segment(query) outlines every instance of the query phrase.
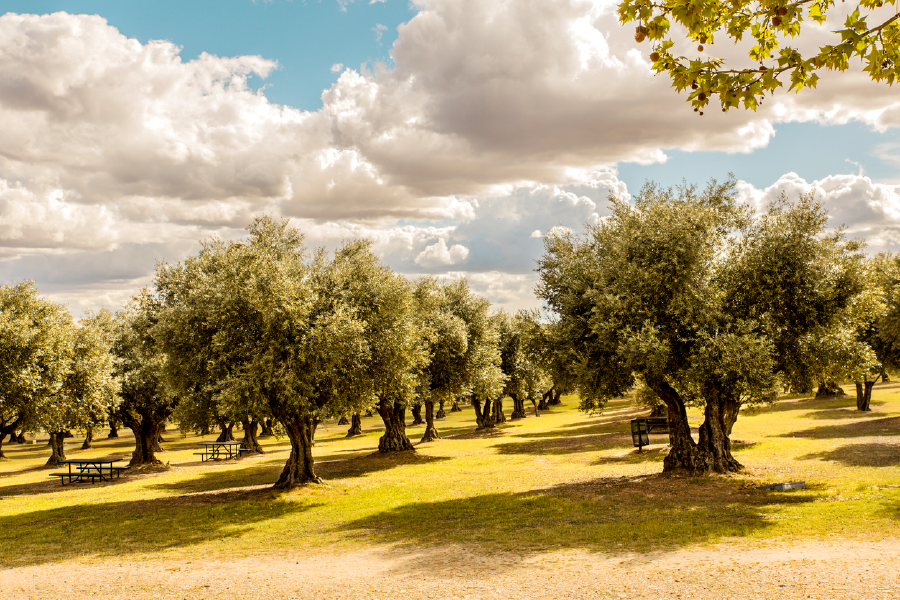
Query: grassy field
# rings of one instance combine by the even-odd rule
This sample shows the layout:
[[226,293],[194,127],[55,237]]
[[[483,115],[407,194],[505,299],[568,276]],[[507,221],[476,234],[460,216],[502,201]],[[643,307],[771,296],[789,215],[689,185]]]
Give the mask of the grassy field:
[[[172,466],[167,472],[127,476],[113,483],[61,485],[43,465],[50,451],[44,444],[3,446],[8,458],[0,462],[0,542],[6,550],[0,557],[2,566],[30,566],[74,558],[86,560],[189,557],[205,551],[237,556],[351,551],[372,546],[454,548],[453,552],[505,550],[527,556],[551,550],[574,549],[611,554],[665,550],[736,541],[752,544],[807,539],[883,540],[900,537],[900,489],[877,486],[900,486],[900,384],[881,384],[875,388],[872,413],[857,413],[853,398],[781,400],[774,406],[742,414],[735,427],[735,456],[747,466],[747,473],[732,477],[676,478],[661,476],[666,437],[653,435],[654,444],[639,454],[632,446],[627,422],[640,412],[626,399],[614,401],[600,416],[579,413],[575,397],[564,398],[564,407],[503,426],[494,434],[475,433],[471,408],[437,422],[443,440],[418,446],[416,454],[377,455],[380,420],[364,418],[364,436],[345,439],[346,426],[322,423],[315,442],[318,472],[328,483],[279,494],[271,490],[289,450],[286,438],[264,440],[266,454],[223,463],[201,463],[193,453],[200,438],[169,431],[161,458]],[[131,452],[131,434],[124,429],[119,440],[100,439],[93,450],[79,451],[81,439],[70,440],[69,457]],[[757,484],[806,480],[807,490],[784,493],[757,490]],[[407,429],[414,443],[421,435],[421,426]],[[695,428],[701,421],[699,414],[692,415]]]

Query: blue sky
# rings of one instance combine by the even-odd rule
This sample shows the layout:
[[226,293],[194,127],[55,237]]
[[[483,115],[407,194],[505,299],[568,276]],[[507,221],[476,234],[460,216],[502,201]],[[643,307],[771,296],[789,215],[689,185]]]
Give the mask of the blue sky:
[[363,63],[390,62],[389,50],[397,36],[397,25],[409,20],[417,10],[406,0],[389,0],[371,3],[365,0],[342,4],[334,0],[160,0],[145,1],[124,0],[9,0],[2,3],[3,11],[42,14],[60,11],[100,15],[123,34],[145,42],[152,39],[165,39],[181,46],[183,59],[189,60],[204,52],[221,56],[259,55],[278,61],[281,68],[266,79],[266,94],[272,101],[307,110],[316,110],[322,106],[320,94],[338,78],[330,69],[337,62],[357,70]]
[[606,215],[606,194],[634,194],[648,178],[666,186],[736,175],[742,200],[761,209],[776,195],[814,191],[851,235],[867,239],[872,250],[900,250],[900,99],[892,88],[870,82],[858,72],[823,78],[817,91],[776,95],[760,113],[734,111],[698,117],[661,77],[654,77],[631,32],[617,23],[613,0],[431,0],[425,1],[251,0],[6,0],[0,20],[0,280],[35,279],[42,290],[78,310],[121,305],[137,287],[151,283],[155,260],[180,261],[208,236],[237,237],[255,213],[270,212],[292,218],[311,244],[333,247],[346,238],[368,237],[386,262],[402,273],[468,277],[474,288],[507,309],[534,306],[534,262],[540,255],[543,235],[557,225],[577,229]]

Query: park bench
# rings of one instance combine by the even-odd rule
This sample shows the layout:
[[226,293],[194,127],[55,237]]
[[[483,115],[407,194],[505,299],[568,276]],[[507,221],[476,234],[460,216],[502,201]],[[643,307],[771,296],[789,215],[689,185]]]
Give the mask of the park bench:
[[668,421],[667,417],[643,417],[631,420],[631,430],[634,446],[639,448],[639,453],[644,445],[649,445],[649,434],[655,431],[658,433],[668,433]]

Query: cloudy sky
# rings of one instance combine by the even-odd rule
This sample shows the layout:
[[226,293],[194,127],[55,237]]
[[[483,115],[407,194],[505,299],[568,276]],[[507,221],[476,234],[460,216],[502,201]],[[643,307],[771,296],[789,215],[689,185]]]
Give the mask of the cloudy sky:
[[[900,98],[895,89],[870,82],[858,72],[824,76],[817,91],[776,95],[758,113],[709,111],[701,118],[649,68],[648,47],[634,43],[633,28],[617,25],[613,2],[580,0],[168,0],[5,0],[0,18],[0,282],[34,279],[43,293],[68,303],[77,317],[85,308],[119,307],[136,289],[151,282],[156,260],[180,261],[209,236],[239,238],[252,215],[267,212],[290,217],[313,245],[335,246],[343,239],[367,236],[384,259],[401,274],[466,275],[475,289],[505,308],[533,307],[534,263],[542,251],[542,236],[556,225],[576,229],[607,214],[606,196],[634,194],[648,178],[666,185],[737,175],[743,200],[761,208],[783,191],[791,197],[813,188],[824,198],[835,226],[845,224],[852,236],[867,238],[871,251],[900,250]],[[828,24],[811,37],[814,44],[830,36]]]

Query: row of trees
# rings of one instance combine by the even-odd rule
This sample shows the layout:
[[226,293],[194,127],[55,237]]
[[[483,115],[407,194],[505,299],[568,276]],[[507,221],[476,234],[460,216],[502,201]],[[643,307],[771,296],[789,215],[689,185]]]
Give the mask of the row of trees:
[[[672,448],[664,469],[727,472],[742,468],[731,453],[730,436],[741,407],[772,401],[780,390],[828,393],[848,378],[857,384],[857,408],[868,411],[872,385],[900,360],[900,266],[892,256],[865,257],[861,243],[826,231],[827,214],[810,194],[792,204],[783,198],[759,216],[736,200],[734,180],[700,189],[688,185],[674,190],[647,185],[632,203],[611,196],[613,214],[579,236],[564,232],[548,236],[539,266],[539,293],[555,320],[543,323],[537,312],[492,313],[488,301],[472,293],[465,281],[406,280],[380,262],[366,241],[351,241],[332,254],[320,249],[308,254],[300,232],[269,216],[256,219],[242,242],[207,241],[197,255],[175,264],[159,264],[154,289],[144,290],[114,317],[108,310],[86,316],[77,327],[63,307],[41,298],[30,283],[3,287],[0,299],[0,441],[18,429],[41,428],[51,434],[52,462],[61,458],[65,431],[119,422],[132,430],[136,442],[131,465],[154,464],[164,423],[172,417],[183,430],[219,431],[224,439],[240,421],[246,449],[261,451],[256,431],[279,427],[291,441],[291,454],[276,485],[284,488],[316,480],[312,451],[317,424],[326,418],[351,418],[349,436],[360,433],[361,414],[376,410],[386,427],[377,447],[383,452],[413,450],[405,429],[407,409],[424,428],[423,443],[439,438],[435,423],[447,406],[472,405],[479,428],[489,428],[506,419],[501,399],[512,398],[511,418],[523,418],[529,399],[536,411],[558,401],[563,390],[578,389],[584,411],[600,410],[609,399],[637,387],[639,397],[666,408]],[[697,442],[691,435],[686,409],[698,405],[705,411]]]
[[3,287],[4,377],[0,390],[4,435],[21,428],[42,428],[51,433],[54,461],[62,457],[62,436],[69,428],[91,429],[106,421],[125,424],[136,437],[131,465],[155,464],[164,422],[173,418],[183,430],[210,431],[219,428],[224,439],[240,421],[246,448],[261,452],[256,431],[278,426],[291,441],[291,454],[276,485],[283,488],[317,480],[312,455],[316,426],[322,419],[352,416],[350,434],[359,433],[360,414],[376,410],[386,426],[378,446],[382,453],[414,449],[406,433],[406,411],[425,412],[423,443],[440,437],[435,424],[447,406],[473,405],[479,428],[491,428],[504,419],[501,397],[513,398],[512,418],[525,417],[524,402],[531,400],[535,409],[557,401],[571,379],[565,360],[554,351],[553,328],[541,325],[537,313],[492,313],[489,301],[472,293],[464,279],[441,283],[429,277],[412,282],[390,271],[372,252],[368,241],[351,241],[332,254],[321,249],[308,254],[301,234],[285,222],[262,216],[250,226],[248,240],[227,243],[217,239],[207,241],[197,255],[175,264],[159,264],[154,288],[141,291],[117,316],[105,311],[86,317],[77,328],[64,308],[41,298],[32,284]]
[[[900,357],[900,279],[897,260],[884,254],[870,259],[861,253],[862,242],[846,239],[842,231],[826,232],[827,214],[810,193],[792,204],[783,197],[760,216],[736,201],[735,180],[711,183],[703,190],[687,185],[673,190],[647,185],[632,203],[611,196],[613,215],[579,235],[564,232],[546,237],[545,252],[539,263],[539,294],[559,318],[555,325],[574,360],[572,366],[584,410],[598,410],[610,399],[638,386],[642,395],[666,406],[672,447],[664,463],[665,470],[730,472],[742,468],[731,452],[730,434],[741,407],[772,401],[781,389],[810,393],[817,383],[821,393],[837,388],[834,382],[857,381],[859,410],[868,410],[872,386]],[[701,406],[705,416],[696,442],[691,435],[686,407]]]

